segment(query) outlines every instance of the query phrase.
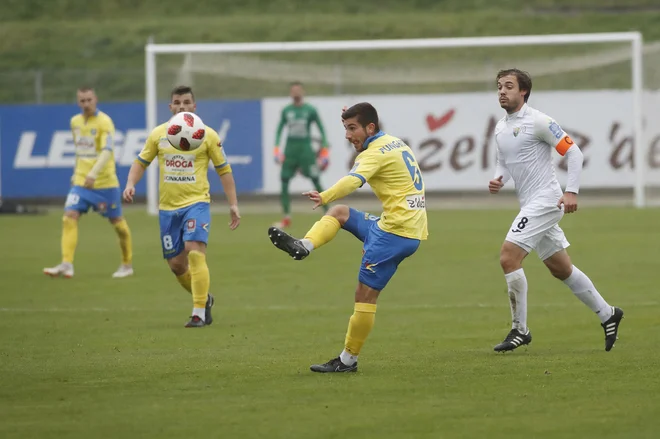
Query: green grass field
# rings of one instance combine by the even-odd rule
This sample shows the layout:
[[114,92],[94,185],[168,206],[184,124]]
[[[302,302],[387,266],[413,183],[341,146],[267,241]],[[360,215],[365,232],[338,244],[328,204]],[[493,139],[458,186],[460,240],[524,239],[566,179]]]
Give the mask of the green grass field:
[[[136,209],[126,212],[134,237],[136,276],[121,280],[110,279],[120,260],[113,230],[98,216],[85,217],[81,225],[75,279],[47,279],[40,270],[59,261],[60,211],[37,217],[0,217],[3,247],[0,274],[0,438],[218,437],[223,438],[654,438],[659,427],[660,387],[660,313],[658,257],[660,211],[592,208],[564,218],[562,225],[573,245],[570,249],[575,264],[592,277],[604,297],[626,311],[617,346],[607,354],[603,349],[603,333],[598,320],[561,282],[554,280],[534,254],[524,264],[529,282],[529,323],[535,339],[529,348],[504,355],[491,351],[509,330],[510,316],[504,280],[498,265],[499,246],[516,210],[431,211],[429,240],[401,268],[381,297],[375,327],[360,357],[360,372],[336,377],[309,373],[308,365],[337,355],[343,346],[362,245],[346,232],[303,262],[295,262],[271,246],[265,231],[276,215],[245,215],[240,229],[229,232],[224,215],[214,215],[209,258],[216,323],[201,330],[183,329],[192,305],[161,259],[157,221]],[[293,233],[303,233],[316,216],[297,215]]]

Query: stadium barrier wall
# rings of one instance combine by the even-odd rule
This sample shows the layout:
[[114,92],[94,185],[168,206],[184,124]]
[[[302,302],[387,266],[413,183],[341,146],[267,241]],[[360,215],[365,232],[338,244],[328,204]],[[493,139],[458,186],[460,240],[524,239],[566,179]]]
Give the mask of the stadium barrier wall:
[[[345,139],[340,117],[341,107],[361,101],[371,101],[379,110],[383,129],[406,140],[416,153],[428,191],[480,191],[493,175],[495,164],[494,126],[503,114],[497,103],[495,92],[439,95],[310,97],[308,101],[317,107],[331,146],[331,164],[321,178],[326,186],[347,173],[355,155],[353,148]],[[10,199],[33,198],[63,198],[67,194],[74,158],[68,119],[79,110],[76,105],[29,105],[25,106],[0,106],[0,145],[2,196]],[[631,109],[632,99],[629,91],[577,91],[573,92],[534,92],[531,104],[554,117],[584,150],[585,164],[582,179],[582,188],[632,188],[634,181]],[[275,131],[283,106],[289,102],[288,97],[245,101],[199,101],[197,111],[208,125],[218,130],[224,141],[227,157],[234,169],[239,193],[279,193],[279,167],[272,159]],[[116,126],[116,157],[120,182],[124,184],[130,166],[146,139],[144,102],[104,104],[99,107],[112,117]],[[660,185],[660,124],[646,123],[645,143],[648,147],[646,157],[649,185]],[[660,113],[660,93],[647,92],[645,96],[645,113],[651,117]],[[302,191],[311,187],[305,179],[297,176],[292,182],[291,191]],[[566,182],[565,162],[556,154],[559,181]],[[211,192],[220,192],[219,179],[211,178]],[[158,111],[164,121],[169,113],[164,104]],[[138,195],[145,195],[144,180],[137,188]]]

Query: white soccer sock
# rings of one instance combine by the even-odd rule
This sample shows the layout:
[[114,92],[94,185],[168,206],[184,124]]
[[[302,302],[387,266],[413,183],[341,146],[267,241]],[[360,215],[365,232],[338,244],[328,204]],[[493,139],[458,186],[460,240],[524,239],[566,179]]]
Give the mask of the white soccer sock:
[[573,265],[571,275],[563,281],[572,291],[576,297],[598,315],[602,323],[608,320],[613,314],[613,309],[604,299],[597,290],[592,281],[586,275]]
[[308,239],[302,239],[301,242],[306,249],[310,252],[314,249],[314,246],[312,242]]
[[344,349],[340,355],[340,359],[343,364],[347,366],[351,366],[355,364],[358,360],[358,356],[356,356],[352,355],[345,350]]
[[505,278],[507,283],[512,319],[512,329],[516,329],[520,332],[524,334],[527,332],[527,295],[528,285],[524,270],[521,268],[510,273],[505,274]]
[[205,308],[193,308],[193,316],[197,316],[201,318],[204,322],[205,320]]

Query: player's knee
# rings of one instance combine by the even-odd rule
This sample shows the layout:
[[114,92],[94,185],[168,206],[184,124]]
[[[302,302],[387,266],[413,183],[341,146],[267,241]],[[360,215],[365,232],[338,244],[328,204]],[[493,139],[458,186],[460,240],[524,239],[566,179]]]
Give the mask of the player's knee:
[[544,263],[554,277],[560,280],[564,280],[568,278],[572,273],[572,263],[566,252],[559,252],[544,260]]
[[355,303],[365,303],[376,304],[380,291],[370,287],[360,282],[356,290],[355,297]]
[[109,218],[109,222],[113,225],[120,223],[122,220],[123,222],[123,217],[112,217],[114,218]]
[[170,269],[175,276],[180,276],[184,274],[188,270],[188,266],[184,260],[169,260],[168,263]]
[[505,273],[509,273],[521,268],[523,260],[527,255],[527,251],[518,245],[508,241],[504,241],[500,253],[500,265]]
[[66,217],[74,220],[78,220],[80,216],[80,212],[75,210],[67,210],[64,212],[64,216]]
[[350,214],[350,208],[345,205],[336,205],[329,209],[326,214],[333,217],[337,219],[342,226],[348,221]]

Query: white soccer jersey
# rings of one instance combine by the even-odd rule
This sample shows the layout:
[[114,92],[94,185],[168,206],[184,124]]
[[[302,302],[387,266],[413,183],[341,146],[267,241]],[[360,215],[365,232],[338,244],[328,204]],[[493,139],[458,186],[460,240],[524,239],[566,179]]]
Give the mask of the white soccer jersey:
[[[497,146],[498,172],[507,170],[515,184],[515,189],[522,209],[527,207],[536,211],[544,211],[552,208],[557,209],[556,205],[562,194],[562,190],[556,176],[552,159],[552,149],[556,149],[562,156],[573,144],[572,140],[552,118],[537,110],[525,104],[518,113],[508,114],[498,122],[495,128],[495,138]],[[505,175],[503,181],[509,177]]]

